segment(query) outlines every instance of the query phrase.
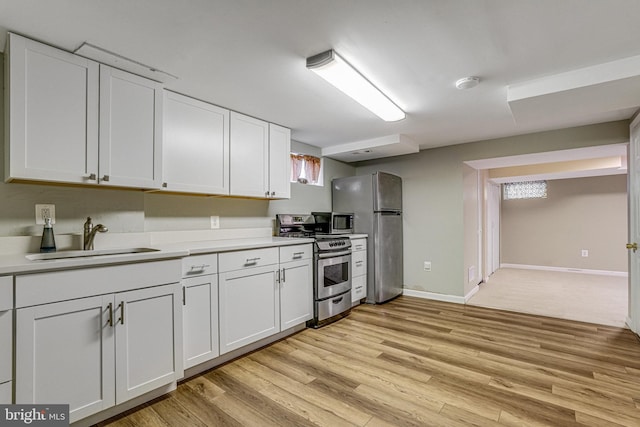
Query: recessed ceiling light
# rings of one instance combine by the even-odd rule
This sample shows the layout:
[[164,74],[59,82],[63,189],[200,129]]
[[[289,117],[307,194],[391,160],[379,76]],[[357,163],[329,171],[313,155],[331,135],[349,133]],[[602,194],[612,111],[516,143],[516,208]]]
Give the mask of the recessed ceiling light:
[[468,76],[470,77],[465,77],[458,80],[455,83],[456,88],[460,90],[469,89],[476,87],[479,83],[480,82],[480,78],[475,76]]

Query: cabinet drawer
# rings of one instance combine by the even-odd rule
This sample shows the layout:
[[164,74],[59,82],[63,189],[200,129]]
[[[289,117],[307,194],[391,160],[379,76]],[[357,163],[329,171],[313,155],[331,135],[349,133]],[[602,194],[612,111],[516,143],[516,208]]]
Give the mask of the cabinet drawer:
[[0,404],[11,404],[12,402],[12,382],[11,381],[4,383],[0,383]]
[[299,260],[306,259],[310,259],[312,256],[312,244],[303,244],[305,245],[284,246],[279,248],[280,252],[280,263]]
[[265,249],[260,249],[232,252],[228,252],[219,254],[219,271],[224,272],[244,269],[276,264],[278,263],[278,248],[263,248]]
[[352,302],[360,301],[359,300],[366,297],[366,276],[360,276],[352,278]]
[[199,255],[189,256],[182,259],[182,277],[184,278],[218,273],[218,254],[205,254],[203,255]]
[[365,251],[367,248],[367,239],[365,238],[361,238],[359,239],[352,239],[351,243],[352,245],[352,250],[353,252],[360,251]]
[[13,310],[9,310],[7,311],[0,311],[0,383],[12,380],[12,333],[13,318],[12,320]]
[[352,277],[360,276],[366,273],[367,268],[366,251],[361,251],[357,252],[352,252]]
[[13,276],[4,276],[0,278],[0,311],[11,309],[13,308]]

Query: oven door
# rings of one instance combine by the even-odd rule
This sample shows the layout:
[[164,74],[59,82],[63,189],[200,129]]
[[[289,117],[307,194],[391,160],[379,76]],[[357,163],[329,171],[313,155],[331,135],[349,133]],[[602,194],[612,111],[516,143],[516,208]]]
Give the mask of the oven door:
[[347,291],[351,290],[351,251],[336,253],[321,253],[316,255],[316,280],[315,284],[316,300],[320,300],[341,294]]

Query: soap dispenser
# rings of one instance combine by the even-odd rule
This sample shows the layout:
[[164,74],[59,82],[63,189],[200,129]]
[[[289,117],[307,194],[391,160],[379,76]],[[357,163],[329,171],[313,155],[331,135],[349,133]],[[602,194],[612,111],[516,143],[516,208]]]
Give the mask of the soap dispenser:
[[45,218],[45,223],[44,227],[41,241],[40,252],[55,252],[56,248],[53,229],[52,226],[52,218]]

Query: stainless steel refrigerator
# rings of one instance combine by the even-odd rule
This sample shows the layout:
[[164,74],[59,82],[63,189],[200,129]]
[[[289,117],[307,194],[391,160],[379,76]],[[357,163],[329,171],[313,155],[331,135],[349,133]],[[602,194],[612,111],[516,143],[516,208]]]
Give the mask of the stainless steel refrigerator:
[[377,172],[372,174],[334,179],[332,183],[332,196],[333,210],[339,212],[354,212],[354,233],[368,234],[367,275],[367,303],[383,303],[401,294],[403,289],[403,245],[402,214],[402,179],[398,176],[382,172]]

